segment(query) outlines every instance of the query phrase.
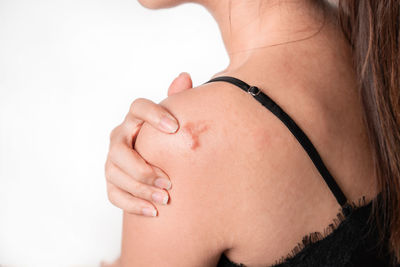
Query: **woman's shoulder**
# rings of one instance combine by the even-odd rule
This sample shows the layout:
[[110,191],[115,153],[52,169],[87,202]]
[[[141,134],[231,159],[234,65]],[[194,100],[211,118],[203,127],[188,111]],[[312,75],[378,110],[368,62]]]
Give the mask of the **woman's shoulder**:
[[[207,159],[221,157],[225,158],[224,161],[229,161],[229,157],[224,156],[242,153],[241,147],[244,147],[257,149],[265,153],[268,129],[266,120],[260,121],[260,116],[265,116],[263,108],[253,104],[253,100],[249,98],[241,91],[223,83],[204,84],[203,85],[171,95],[160,102],[159,104],[166,108],[172,115],[176,117],[179,123],[179,127],[176,133],[172,134],[166,134],[158,131],[149,124],[145,122],[142,127],[136,140],[142,141],[143,145],[137,148],[139,152],[142,147],[146,146],[146,151],[143,151],[144,157],[151,152],[151,144],[147,144],[146,140],[141,140],[143,135],[146,135],[148,141],[155,142],[167,141],[163,146],[163,150],[168,151],[174,151],[176,155],[187,157],[195,157],[198,164],[199,157],[203,157]],[[152,146],[154,149],[158,150],[156,154],[161,155],[158,147]]]
[[[145,122],[136,140],[141,142],[134,147],[145,159],[169,173],[173,174],[183,169],[179,162],[185,162],[190,168],[191,182],[196,183],[200,180],[210,183],[210,187],[221,185],[213,197],[222,198],[221,193],[231,202],[235,202],[234,211],[227,209],[223,212],[233,220],[243,220],[242,216],[252,209],[263,214],[273,206],[277,206],[282,196],[276,197],[287,187],[291,177],[298,175],[298,167],[309,164],[308,159],[295,139],[280,121],[248,94],[237,88],[227,83],[210,83],[172,95],[159,103],[166,108],[177,118],[180,124],[178,131],[173,135],[161,133]],[[302,186],[295,182],[293,186],[301,187],[298,191],[304,193],[309,190],[321,186],[320,181],[309,185],[305,179]],[[209,172],[207,177],[195,177],[198,170]],[[310,169],[303,170],[302,175],[314,174],[310,164]],[[285,199],[299,197],[298,193],[285,195]],[[220,177],[211,177],[213,172]],[[208,198],[213,196],[210,190]],[[261,194],[265,200],[260,201]],[[275,201],[267,200],[275,197]]]
[[[273,162],[267,159],[273,149],[277,150],[277,144],[273,139],[282,139],[283,130],[275,126],[281,127],[271,114],[265,111],[263,107],[239,89],[225,83],[210,83],[172,95],[163,100],[159,104],[165,107],[179,121],[179,127],[176,133],[168,134],[158,131],[145,121],[136,139],[135,149],[140,153],[145,160],[163,169],[172,175],[184,169],[180,162],[184,162],[190,169],[191,182],[197,183],[200,179],[215,187],[217,183],[224,185],[220,192],[214,196],[220,198],[222,193],[230,198],[240,199],[240,196],[231,196],[229,190],[233,190],[242,195],[245,189],[250,189],[244,183],[254,183],[253,178],[265,175]],[[196,171],[201,171],[210,174],[206,177],[197,177]],[[211,177],[213,172],[219,177]],[[241,186],[233,183],[240,182]],[[209,197],[213,197],[210,192]]]
[[[206,84],[172,95],[159,103],[165,107],[178,119],[180,126],[177,133],[171,135],[160,132],[145,123],[137,137],[138,143],[135,148],[147,161],[164,170],[171,178],[176,191],[171,193],[171,200],[188,201],[187,212],[194,208],[207,213],[202,215],[204,220],[212,220],[215,224],[215,236],[222,235],[227,254],[232,260],[253,259],[246,264],[263,264],[274,261],[278,255],[285,255],[308,232],[322,231],[337,214],[338,204],[303,149],[285,125],[249,94],[228,83],[218,82]],[[189,202],[190,198],[201,198],[198,202]],[[284,240],[278,246],[275,240]],[[321,142],[318,137],[310,139]]]
[[[222,83],[215,83],[201,86],[172,95],[160,102],[179,121],[179,127],[176,133],[169,134],[159,131],[145,122],[136,138],[134,148],[147,162],[163,170],[171,178],[170,203],[166,206],[158,206],[159,218],[179,216],[193,225],[182,231],[190,231],[194,229],[199,233],[207,229],[207,239],[213,244],[213,251],[230,249],[237,238],[235,232],[241,220],[253,212],[253,208],[246,204],[246,199],[255,198],[260,192],[254,193],[259,189],[267,189],[264,183],[259,188],[255,179],[263,179],[268,172],[268,162],[266,158],[268,151],[270,133],[264,122],[260,123],[258,119],[264,120],[262,110],[246,95],[237,90]],[[259,211],[261,207],[254,207],[254,211]]]

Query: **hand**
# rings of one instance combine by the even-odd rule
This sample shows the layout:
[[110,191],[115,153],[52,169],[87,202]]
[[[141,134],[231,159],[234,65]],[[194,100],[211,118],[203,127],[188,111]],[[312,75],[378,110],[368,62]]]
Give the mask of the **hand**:
[[[134,100],[127,115],[122,123],[113,129],[110,135],[110,144],[105,167],[105,173],[107,184],[108,197],[111,203],[127,212],[140,215],[153,216],[157,216],[157,211],[152,201],[154,201],[159,204],[167,204],[169,199],[168,193],[165,189],[170,189],[172,185],[168,176],[160,169],[155,166],[150,165],[133,149],[133,145],[143,123],[148,122],[154,127],[166,133],[174,133],[179,127],[177,120],[163,107],[145,98],[139,98]],[[171,84],[168,90],[168,96],[192,88],[192,81],[189,74],[184,72],[179,75]]]

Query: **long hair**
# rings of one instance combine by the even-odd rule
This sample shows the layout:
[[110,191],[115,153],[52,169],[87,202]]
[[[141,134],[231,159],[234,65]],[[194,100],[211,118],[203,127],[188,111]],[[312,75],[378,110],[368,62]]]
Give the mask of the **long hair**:
[[364,111],[364,119],[367,126],[369,140],[372,145],[375,169],[375,173],[383,199],[383,203],[381,207],[374,206],[374,218],[382,218],[381,223],[377,220],[381,234],[388,233],[389,248],[398,263],[400,259],[400,84],[399,80],[400,74],[399,68],[400,54],[399,50],[400,20],[400,0],[338,0],[338,17],[341,27],[353,50],[353,62],[357,73],[359,85],[359,93],[361,97]]

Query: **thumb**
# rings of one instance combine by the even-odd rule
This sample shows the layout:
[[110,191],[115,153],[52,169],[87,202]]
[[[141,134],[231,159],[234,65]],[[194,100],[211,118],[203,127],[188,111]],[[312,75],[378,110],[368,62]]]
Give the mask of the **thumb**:
[[171,84],[168,89],[168,96],[172,95],[191,88],[193,87],[191,78],[189,73],[185,72],[182,72],[179,76],[175,78]]

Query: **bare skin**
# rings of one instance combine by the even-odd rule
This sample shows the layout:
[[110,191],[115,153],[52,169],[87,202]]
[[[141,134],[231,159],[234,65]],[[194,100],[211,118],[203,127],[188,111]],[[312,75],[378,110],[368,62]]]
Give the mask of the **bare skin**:
[[200,147],[200,136],[208,130],[209,126],[203,121],[199,121],[197,122],[188,122],[183,126],[182,130],[185,131],[187,136],[190,141],[190,147],[193,151]]
[[[227,83],[216,82],[178,93],[161,102],[183,125],[174,136],[164,135],[144,122],[134,147],[144,159],[165,171],[174,183],[170,205],[157,207],[161,215],[156,221],[124,214],[123,236],[121,266],[190,266],[214,266],[223,251],[232,260],[251,266],[266,266],[284,256],[308,233],[323,230],[331,223],[340,207],[302,148],[280,121],[247,94]],[[230,59],[229,67],[213,76],[231,75],[258,87],[273,99],[292,117],[311,139],[329,169],[349,200],[355,202],[363,196],[370,200],[377,194],[371,155],[362,118],[362,107],[357,93],[354,71],[351,64],[349,48],[337,26],[329,16],[324,27],[319,31],[322,20],[305,1],[284,1],[278,9],[270,1],[264,8],[259,20],[253,19],[259,7],[246,1],[238,1],[231,5],[233,35],[228,24],[228,1],[198,1],[211,12],[219,25]],[[270,45],[303,38],[303,41],[274,46]],[[187,254],[187,264],[178,258],[180,252]],[[165,6],[180,3],[164,0]],[[185,221],[194,222],[186,226]]]

